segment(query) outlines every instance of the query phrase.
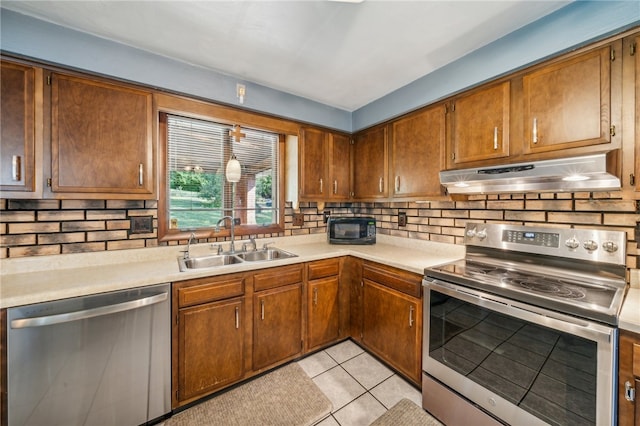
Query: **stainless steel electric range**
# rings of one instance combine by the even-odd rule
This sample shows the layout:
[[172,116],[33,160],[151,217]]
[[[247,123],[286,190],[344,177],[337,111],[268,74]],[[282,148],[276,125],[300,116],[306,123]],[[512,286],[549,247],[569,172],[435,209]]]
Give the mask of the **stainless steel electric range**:
[[449,426],[469,423],[470,411],[455,407],[471,406],[485,415],[489,423],[496,421],[514,425],[552,424],[557,425],[615,425],[617,341],[617,320],[626,291],[625,262],[626,233],[616,231],[512,226],[501,224],[469,224],[465,230],[466,255],[464,260],[424,270],[423,406]]

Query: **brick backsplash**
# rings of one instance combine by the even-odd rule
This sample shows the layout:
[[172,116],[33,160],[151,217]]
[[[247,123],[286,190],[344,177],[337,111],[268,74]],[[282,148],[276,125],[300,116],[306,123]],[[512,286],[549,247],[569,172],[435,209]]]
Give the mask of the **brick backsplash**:
[[[285,232],[278,234],[261,234],[257,238],[322,233],[326,231],[323,210],[327,210],[333,215],[369,215],[378,219],[378,233],[407,238],[462,244],[465,224],[469,221],[507,223],[524,225],[565,226],[619,230],[627,233],[627,267],[638,268],[640,264],[640,254],[635,237],[636,222],[640,222],[640,215],[636,213],[636,201],[623,199],[621,193],[577,193],[492,195],[472,196],[462,201],[392,202],[374,203],[326,203],[322,211],[315,203],[300,203],[299,210],[304,216],[304,225],[293,226],[293,210],[288,202],[285,209]],[[12,200],[0,199],[0,258],[125,249],[158,246],[157,233],[157,201],[80,200]],[[131,233],[131,218],[149,216],[153,222],[153,233]],[[397,218],[400,211],[407,213],[407,226],[399,228]],[[168,244],[185,244],[187,241],[175,241]]]

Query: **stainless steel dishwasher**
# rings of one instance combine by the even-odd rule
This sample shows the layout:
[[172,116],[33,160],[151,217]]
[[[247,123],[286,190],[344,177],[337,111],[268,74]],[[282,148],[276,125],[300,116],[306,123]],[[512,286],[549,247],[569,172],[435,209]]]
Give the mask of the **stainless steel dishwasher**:
[[8,387],[8,420],[10,426],[27,425],[140,425],[170,412],[170,288],[169,283],[132,290],[108,293],[8,309],[7,315]]

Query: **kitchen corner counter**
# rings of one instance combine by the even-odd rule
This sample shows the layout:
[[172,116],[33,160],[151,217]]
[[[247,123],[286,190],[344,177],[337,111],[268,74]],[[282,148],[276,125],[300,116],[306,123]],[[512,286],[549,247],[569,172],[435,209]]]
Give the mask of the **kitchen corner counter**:
[[[175,246],[102,252],[4,259],[0,260],[0,308],[4,308],[164,283],[179,281],[187,279],[241,272],[349,255],[399,268],[422,275],[425,268],[447,263],[464,257],[465,246],[379,235],[375,246],[329,245],[324,234],[315,235],[260,239],[257,243],[273,242],[276,247],[294,253],[297,257],[267,262],[248,262],[215,268],[180,272],[177,260],[185,246]],[[191,252],[192,256],[212,254],[209,243],[192,245]]]
[[619,317],[619,328],[636,333],[640,334],[640,288],[635,288],[629,288]]

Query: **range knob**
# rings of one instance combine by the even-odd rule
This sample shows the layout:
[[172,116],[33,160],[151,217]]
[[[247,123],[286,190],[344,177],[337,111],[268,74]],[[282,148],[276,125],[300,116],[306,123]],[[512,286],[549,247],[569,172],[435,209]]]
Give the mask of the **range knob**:
[[602,244],[602,247],[606,252],[611,253],[616,252],[618,249],[618,245],[611,241],[607,241]]
[[481,229],[483,230],[479,230],[476,234],[477,238],[479,238],[481,240],[485,239],[487,236],[486,229]]
[[468,238],[472,238],[476,236],[476,228],[471,228],[466,231],[466,235]]
[[579,247],[580,243],[575,236],[574,236],[569,239],[565,241],[565,246],[571,249],[575,249]]
[[588,240],[583,243],[583,246],[586,250],[591,251],[595,251],[598,247],[598,245],[596,241],[592,240]]

